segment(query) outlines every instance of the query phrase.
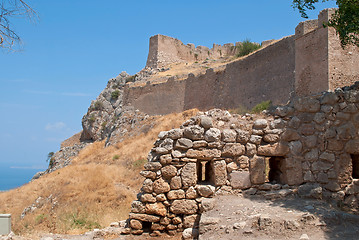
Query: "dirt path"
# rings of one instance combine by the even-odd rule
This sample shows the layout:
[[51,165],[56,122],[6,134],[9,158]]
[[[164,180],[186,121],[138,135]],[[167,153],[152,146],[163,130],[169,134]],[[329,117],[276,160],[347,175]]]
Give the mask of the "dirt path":
[[200,226],[200,239],[264,239],[313,239],[317,240],[324,239],[339,239],[344,240],[359,239],[359,216],[343,212],[331,206],[327,202],[294,198],[282,200],[266,200],[262,198],[249,198],[234,196],[219,196],[215,198],[215,207],[211,210],[202,214]]

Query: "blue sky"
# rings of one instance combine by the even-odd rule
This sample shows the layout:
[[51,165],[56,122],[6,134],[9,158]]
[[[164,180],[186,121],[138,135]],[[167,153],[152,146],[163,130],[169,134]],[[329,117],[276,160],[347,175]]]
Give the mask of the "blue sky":
[[[92,100],[96,98],[106,85],[107,81],[124,70],[133,75],[145,66],[148,50],[149,37],[156,34],[163,34],[177,38],[186,44],[191,43],[211,47],[213,43],[221,44],[240,41],[247,38],[257,42],[270,39],[276,39],[293,34],[296,25],[303,20],[298,12],[293,9],[289,0],[260,0],[244,1],[238,0],[170,1],[70,0],[26,0],[38,12],[40,19],[35,25],[23,19],[13,19],[14,28],[23,40],[22,52],[14,52],[0,51],[0,148],[1,152],[0,165],[45,169],[47,165],[45,161],[48,152],[59,150],[60,142],[81,130],[81,120]],[[318,5],[316,10],[309,13],[310,18],[316,18],[319,11],[325,8],[335,6],[334,1]]]

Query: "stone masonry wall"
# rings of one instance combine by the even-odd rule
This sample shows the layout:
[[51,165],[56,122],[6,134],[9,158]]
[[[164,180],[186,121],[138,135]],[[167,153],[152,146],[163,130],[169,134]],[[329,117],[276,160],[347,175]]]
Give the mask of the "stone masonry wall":
[[328,90],[334,90],[339,87],[347,86],[353,84],[355,80],[359,75],[358,60],[359,62],[359,49],[354,46],[348,46],[344,49],[341,47],[339,39],[334,28],[323,27],[323,23],[327,22],[334,10],[335,9],[327,9],[320,12],[317,20],[312,20],[300,23],[296,29],[296,35],[295,46],[296,50],[295,59],[295,94],[301,96]]
[[[202,46],[197,46],[196,48],[194,44],[190,44],[184,45],[180,40],[170,37],[158,34],[150,38],[149,51],[147,60],[146,67],[155,69],[164,67],[169,64],[176,62],[187,62],[202,61],[206,59],[218,59],[221,57],[235,56],[238,52],[238,49],[234,47],[234,44],[230,43],[222,45],[214,44],[212,49]],[[236,43],[236,47],[239,43]]]
[[128,87],[125,91],[125,104],[131,105],[135,108],[148,114],[165,114],[171,112],[179,112],[194,108],[205,110],[213,108],[236,108],[242,105],[248,107],[252,107],[263,101],[270,100],[275,104],[285,104],[290,97],[290,93],[294,91],[294,37],[287,37],[249,56],[245,59],[236,61],[219,70],[208,69],[205,74],[196,76],[190,73],[185,80],[176,80],[172,77],[167,82],[158,84],[135,87]]
[[141,174],[145,179],[137,201],[133,202],[126,233],[141,234],[145,231],[157,236],[164,232],[170,234],[190,228],[192,232],[197,228],[201,213],[212,206],[208,199],[224,192],[262,195],[266,198],[286,197],[290,194],[335,200],[353,208],[358,208],[359,194],[359,81],[354,86],[307,97],[296,97],[287,105],[278,107],[269,114],[260,116],[247,114],[246,116],[232,115],[222,110],[210,110],[186,121],[180,128],[160,133]]
[[[323,22],[327,21],[334,9],[326,9],[320,13],[317,20],[311,20],[303,22],[298,25],[294,36],[287,37],[264,47],[255,53],[243,59],[238,60],[226,65],[223,69],[210,69],[204,74],[196,76],[189,74],[187,79],[178,82],[173,76],[168,82],[153,85],[149,84],[142,87],[133,87],[129,86],[124,94],[125,103],[148,114],[163,114],[197,108],[204,110],[215,108],[236,108],[240,106],[251,108],[260,102],[270,100],[275,104],[286,104],[292,95],[304,96],[352,84],[359,75],[359,48],[353,47],[341,48],[339,39],[333,28],[323,28]],[[157,35],[150,38],[150,47],[147,66],[156,67],[162,67],[169,63],[185,61],[202,61],[208,58],[217,58],[221,55],[226,56],[235,55],[236,48],[229,44],[222,46],[216,45],[211,49],[200,46],[196,48],[191,44],[185,45],[179,40],[161,35]]]

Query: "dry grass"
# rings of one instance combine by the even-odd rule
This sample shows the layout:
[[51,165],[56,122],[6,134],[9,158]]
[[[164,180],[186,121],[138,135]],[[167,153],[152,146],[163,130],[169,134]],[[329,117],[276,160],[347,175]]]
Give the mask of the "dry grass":
[[[153,128],[147,132],[122,142],[116,145],[105,148],[103,142],[95,142],[82,150],[69,166],[46,175],[19,188],[6,192],[0,193],[0,213],[12,213],[12,228],[16,234],[27,235],[42,232],[65,233],[81,233],[93,228],[108,226],[112,222],[127,219],[131,202],[135,199],[143,180],[139,173],[146,161],[147,155],[160,131],[167,130],[177,127],[187,119],[196,114],[198,110],[190,110],[183,113],[173,114],[153,118],[155,123]],[[23,210],[35,202],[38,197],[47,198],[52,195],[51,201],[47,201],[21,220],[20,216]]]

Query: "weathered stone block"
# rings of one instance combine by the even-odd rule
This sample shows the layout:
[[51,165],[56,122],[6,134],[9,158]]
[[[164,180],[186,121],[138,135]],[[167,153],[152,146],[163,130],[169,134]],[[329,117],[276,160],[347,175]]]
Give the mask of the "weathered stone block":
[[145,213],[145,207],[141,201],[133,201],[131,205],[131,212],[134,213]]
[[175,145],[175,149],[185,150],[189,148],[193,147],[193,143],[192,140],[185,138],[180,138],[176,141]]
[[182,186],[182,181],[180,176],[176,176],[172,178],[170,182],[170,188],[173,190],[180,189]]
[[167,193],[167,198],[170,200],[178,199],[182,199],[185,198],[185,194],[184,190],[180,189],[178,190],[172,190]]
[[141,195],[141,202],[148,202],[152,203],[156,202],[156,198],[151,194],[145,194]]
[[268,125],[268,123],[266,119],[258,119],[254,121],[253,126],[254,129],[263,129],[267,127]]
[[177,175],[177,169],[176,167],[172,165],[170,165],[163,167],[161,170],[162,177],[164,177],[166,179],[170,179],[175,176]]
[[203,196],[201,197],[206,197],[206,198],[211,196],[213,195],[215,191],[215,187],[214,187],[210,185],[197,185],[196,187],[198,195]]
[[217,158],[221,156],[221,151],[217,149],[209,149],[199,150],[189,149],[186,154],[187,157],[192,158],[203,160],[210,160],[214,158]]
[[192,126],[186,127],[184,129],[184,136],[192,140],[199,140],[203,139],[204,135],[204,129],[202,127],[195,125],[196,126]]
[[189,199],[193,199],[197,198],[198,194],[197,196],[197,192],[193,186],[192,186],[188,188],[186,192],[186,198]]
[[149,162],[144,165],[145,170],[153,171],[157,171],[161,169],[162,166],[161,163],[157,162]]
[[146,178],[148,178],[152,180],[154,180],[156,177],[156,173],[151,171],[142,171],[141,170],[140,175]]
[[254,184],[263,184],[265,181],[265,161],[264,157],[260,157],[256,156],[251,159],[250,160],[250,175],[251,183]]
[[246,189],[251,187],[250,173],[247,171],[232,171],[234,172],[230,173],[230,183],[233,189]]
[[230,173],[236,170],[238,170],[239,167],[236,162],[231,162],[227,164],[227,172]]
[[247,143],[246,146],[246,153],[248,156],[252,156],[256,154],[257,154],[257,149],[256,145],[251,143]]
[[131,219],[130,222],[130,224],[129,224],[132,229],[138,230],[142,229],[142,223],[140,221],[133,219]]
[[226,143],[223,148],[222,152],[222,156],[227,157],[239,156],[244,154],[245,152],[245,146],[239,143]]
[[183,131],[185,130],[181,129],[173,129],[167,132],[167,137],[174,140],[181,138],[182,138],[183,134]]
[[236,137],[237,133],[234,130],[230,129],[224,129],[222,132],[222,141],[227,142],[234,142],[236,141]]
[[327,152],[323,152],[319,157],[320,161],[321,160],[327,161],[333,163],[335,160],[335,155],[332,153]]
[[237,135],[237,142],[244,144],[245,144],[249,141],[250,135],[250,133],[246,131],[240,129],[236,129]]
[[204,139],[208,142],[215,142],[220,140],[221,136],[221,131],[219,129],[215,128],[211,128],[209,129],[205,132]]
[[211,118],[207,116],[200,116],[200,123],[203,128],[208,129],[212,127],[213,127],[213,125],[212,118]]
[[158,222],[160,221],[160,217],[159,216],[155,216],[146,214],[130,213],[129,217],[130,219],[134,219],[142,221],[151,222]]
[[249,142],[257,145],[261,143],[262,137],[263,136],[255,135],[251,135],[249,139]]
[[304,154],[305,161],[306,160],[312,162],[317,160],[319,156],[319,154],[318,149],[312,149],[312,150]]
[[270,144],[259,146],[258,149],[257,153],[258,155],[267,156],[285,156],[289,151],[289,147],[283,143],[276,143],[274,144]]
[[142,187],[142,191],[149,193],[152,193],[153,191],[153,181],[150,179],[146,179],[143,183]]
[[196,167],[196,163],[187,163],[182,169],[181,175],[182,181],[182,185],[185,187],[193,186],[196,184],[197,180],[197,174]]
[[216,186],[226,185],[227,177],[226,164],[225,160],[219,160],[221,161],[216,161],[213,163],[214,177],[214,181]]
[[313,124],[302,124],[300,128],[299,129],[300,133],[306,136],[313,135],[315,132],[315,128]]
[[199,140],[201,141],[194,141],[193,144],[193,148],[197,148],[206,147],[207,146],[207,142],[203,140]]
[[263,140],[266,142],[271,143],[278,142],[279,138],[279,135],[277,134],[266,134],[263,136]]
[[161,178],[159,179],[155,181],[154,180],[153,187],[153,191],[158,194],[162,193],[166,193],[166,192],[170,191],[170,187],[168,183]]
[[244,169],[249,168],[249,157],[245,156],[241,156],[236,159],[237,163],[241,169]]
[[198,205],[196,201],[194,200],[183,199],[181,200],[174,200],[171,206],[170,207],[170,211],[176,214],[186,214],[188,215],[197,213],[198,207]]
[[165,206],[161,203],[155,203],[151,204],[146,204],[145,209],[146,207],[146,213],[149,214],[153,214],[162,216],[166,216],[167,211]]

